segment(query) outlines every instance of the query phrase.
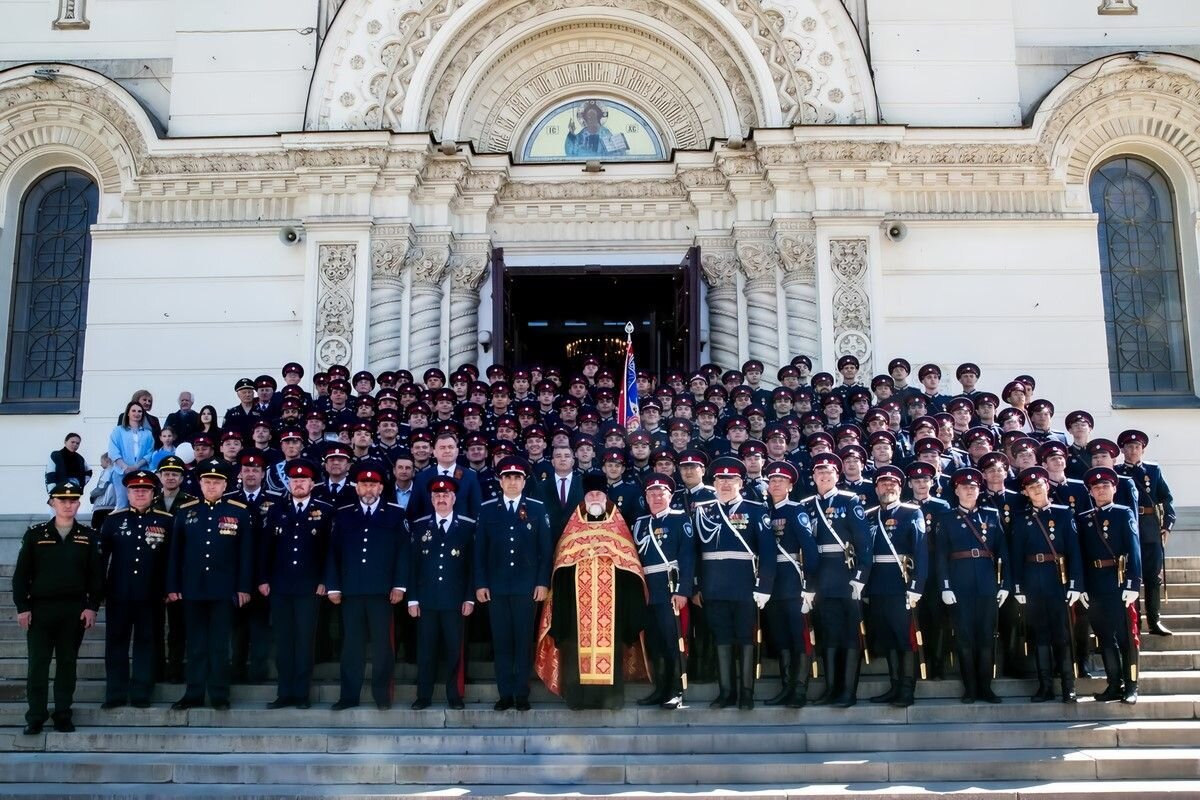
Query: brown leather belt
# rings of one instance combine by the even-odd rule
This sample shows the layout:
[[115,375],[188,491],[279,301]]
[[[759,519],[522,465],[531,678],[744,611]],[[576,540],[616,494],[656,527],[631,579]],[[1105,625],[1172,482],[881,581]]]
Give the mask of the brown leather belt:
[[1156,507],[1140,507],[1139,511],[1140,515],[1151,515],[1156,514],[1157,510]]
[[1114,559],[1106,559],[1104,560],[1095,560],[1090,563],[1093,568],[1109,568],[1117,566],[1118,562]]
[[1056,560],[1053,555],[1046,553],[1037,553],[1026,557],[1025,562],[1033,564],[1055,564]]
[[989,550],[978,548],[973,548],[969,550],[957,551],[950,553],[950,559],[954,560],[982,558],[993,558],[993,554]]

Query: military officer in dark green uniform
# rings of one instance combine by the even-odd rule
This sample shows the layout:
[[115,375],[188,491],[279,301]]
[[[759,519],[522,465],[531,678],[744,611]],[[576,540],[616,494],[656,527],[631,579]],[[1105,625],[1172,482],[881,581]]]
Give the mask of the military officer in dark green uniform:
[[[76,520],[82,490],[74,484],[61,483],[52,487],[48,498],[55,518],[29,528],[24,535],[12,577],[12,587],[19,627],[27,632],[28,653],[26,735],[41,733],[46,720],[52,718],[54,730],[61,732],[74,732],[71,707],[76,683],[76,662],[84,630],[94,625],[103,589],[103,576],[99,550],[94,532]],[[52,717],[48,710],[49,668],[52,657],[57,660],[54,694],[55,708]]]

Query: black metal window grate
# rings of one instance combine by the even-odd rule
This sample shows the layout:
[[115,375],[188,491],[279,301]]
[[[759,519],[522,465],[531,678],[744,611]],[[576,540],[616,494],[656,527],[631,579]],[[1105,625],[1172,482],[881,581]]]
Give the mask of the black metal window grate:
[[1092,176],[1090,187],[1093,210],[1099,215],[1099,246],[1111,385],[1114,396],[1192,395],[1186,315],[1171,188],[1163,174],[1151,164],[1138,158],[1122,157],[1105,162]]
[[45,175],[27,192],[21,210],[10,319],[4,403],[60,404],[79,400],[91,242],[89,228],[97,219],[98,191],[93,180],[81,173],[65,169]]

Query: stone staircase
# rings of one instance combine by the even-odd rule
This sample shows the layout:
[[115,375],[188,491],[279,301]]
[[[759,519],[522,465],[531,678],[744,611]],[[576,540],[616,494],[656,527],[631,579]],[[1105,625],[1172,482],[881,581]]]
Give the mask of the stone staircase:
[[[701,683],[688,691],[693,707],[673,713],[633,706],[646,687],[629,686],[627,709],[611,712],[572,712],[538,685],[532,712],[494,712],[490,663],[473,663],[465,711],[410,711],[415,668],[399,664],[394,710],[380,713],[364,696],[365,707],[342,712],[328,710],[337,695],[336,665],[320,665],[313,710],[263,710],[275,694],[272,684],[234,686],[232,711],[168,709],[183,687],[160,684],[152,709],[98,710],[103,697],[103,618],[82,645],[74,734],[23,735],[25,640],[14,621],[9,566],[0,566],[0,792],[13,797],[391,797],[434,793],[500,797],[516,794],[647,794],[682,797],[717,791],[767,795],[904,796],[961,792],[1009,797],[1200,796],[1200,557],[1170,558],[1167,624],[1177,632],[1172,638],[1143,636],[1141,699],[1136,706],[1095,703],[1089,693],[1103,689],[1101,679],[1081,681],[1078,705],[1028,703],[1034,682],[1001,678],[995,684],[1005,703],[962,706],[958,680],[918,683],[918,704],[905,710],[863,702],[848,711],[814,706],[799,711],[760,707],[752,712],[708,710],[715,687]],[[885,688],[878,661],[866,668],[858,695],[863,699]],[[760,698],[773,693],[778,681],[768,677],[757,685]],[[776,675],[774,662],[765,663],[764,675]]]

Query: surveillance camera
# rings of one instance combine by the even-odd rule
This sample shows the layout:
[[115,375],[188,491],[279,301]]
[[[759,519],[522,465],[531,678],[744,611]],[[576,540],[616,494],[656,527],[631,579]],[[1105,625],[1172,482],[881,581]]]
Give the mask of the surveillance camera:
[[304,233],[302,229],[290,226],[286,226],[280,229],[278,236],[280,242],[287,246],[291,246],[302,242],[304,237]]
[[898,221],[885,221],[882,226],[884,234],[889,241],[895,242],[899,242],[906,238],[908,230],[906,225],[902,222]]

